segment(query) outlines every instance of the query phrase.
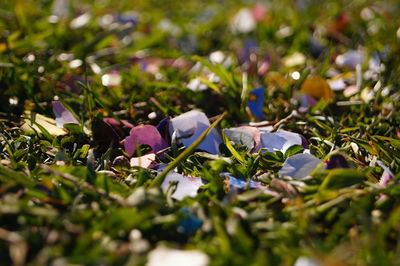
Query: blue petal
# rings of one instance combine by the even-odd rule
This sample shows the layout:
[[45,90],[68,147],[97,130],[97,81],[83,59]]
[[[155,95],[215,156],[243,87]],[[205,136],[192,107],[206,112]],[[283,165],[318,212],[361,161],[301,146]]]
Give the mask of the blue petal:
[[252,113],[259,119],[263,119],[263,114],[262,110],[264,101],[264,87],[259,87],[250,92],[248,100],[248,105]]

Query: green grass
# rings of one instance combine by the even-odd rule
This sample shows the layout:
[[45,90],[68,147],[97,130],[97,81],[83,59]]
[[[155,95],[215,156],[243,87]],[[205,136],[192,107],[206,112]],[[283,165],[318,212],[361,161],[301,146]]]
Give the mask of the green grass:
[[[399,177],[400,161],[400,103],[399,3],[395,1],[338,1],[269,1],[266,5],[266,15],[252,32],[236,34],[231,31],[230,21],[241,7],[253,7],[254,1],[153,1],[71,1],[66,17],[55,23],[51,0],[2,0],[0,5],[0,262],[5,265],[52,265],[58,263],[93,265],[145,265],[149,251],[162,244],[172,248],[200,250],[209,256],[211,265],[292,265],[301,256],[309,257],[325,265],[400,265],[400,200]],[[121,143],[100,142],[92,136],[98,122],[104,117],[126,120],[135,125],[144,124],[156,125],[165,117],[173,117],[194,109],[201,109],[220,131],[256,120],[247,109],[248,92],[262,85],[267,86],[263,110],[265,118],[274,129],[282,129],[302,134],[309,143],[310,153],[326,161],[335,153],[342,153],[353,169],[336,169],[313,173],[312,177],[301,181],[278,177],[278,172],[286,158],[304,150],[299,146],[294,146],[284,154],[280,152],[249,153],[244,146],[234,144],[225,137],[220,158],[194,150],[197,143],[187,149],[173,143],[160,162],[171,164],[158,178],[156,170],[113,163],[117,156],[127,157]],[[350,97],[335,91],[332,100],[322,100],[305,112],[292,113],[299,108],[298,97],[302,83],[310,74],[327,78],[333,67],[341,73],[352,71],[361,87],[361,91]],[[207,182],[194,197],[178,201],[171,198],[172,191],[163,193],[159,186],[166,174],[174,168],[182,174],[200,177]],[[81,124],[68,127],[64,135],[55,136],[51,127],[42,127],[33,114],[54,118],[51,103],[56,98],[75,114]],[[233,194],[220,176],[224,171],[236,177],[257,181],[277,193],[277,198],[248,188]],[[358,71],[336,67],[334,57],[350,49],[361,49],[367,58]],[[269,72],[279,72],[286,80],[287,84],[280,89],[265,83],[266,73],[258,74],[254,67],[268,56],[270,65]],[[371,79],[366,76],[368,61],[375,52],[381,52],[384,70]],[[98,23],[132,10],[137,21],[134,27],[116,23],[104,26]],[[187,216],[183,208],[202,221],[202,226],[190,234],[181,233],[180,224]],[[249,66],[241,63],[237,58],[246,41],[255,41],[258,47]],[[117,69],[122,78],[120,86],[108,87],[102,85],[102,75]],[[214,51],[223,51],[232,62],[229,66],[209,63],[208,56]],[[384,170],[375,161],[381,160],[395,175],[386,188],[377,184]],[[305,64],[291,67],[283,65],[282,58],[301,52],[306,58]],[[309,40],[313,33],[327,51],[319,57],[312,57]],[[195,93],[187,88],[188,81],[199,76],[209,89]],[[88,11],[91,16],[88,23],[78,28],[71,27],[71,20]],[[348,17],[348,26],[334,32],[337,19],[344,11]],[[153,67],[152,71],[143,71],[144,65],[134,63],[144,56]],[[25,118],[32,126],[39,124],[39,130],[22,130]],[[368,88],[375,92],[370,100],[364,100]],[[286,26],[291,33],[284,37],[278,34]],[[295,70],[300,73],[299,81],[289,78]],[[173,25],[169,31],[159,28],[162,23]],[[192,68],[199,61],[204,66],[200,71]],[[210,73],[218,77],[217,81],[207,79]],[[131,237],[139,230],[140,238]],[[148,117],[151,113],[157,114],[153,120]]]

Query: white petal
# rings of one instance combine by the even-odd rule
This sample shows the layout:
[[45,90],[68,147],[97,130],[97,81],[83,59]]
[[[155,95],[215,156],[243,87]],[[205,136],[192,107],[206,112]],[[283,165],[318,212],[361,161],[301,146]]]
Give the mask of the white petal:
[[193,266],[205,266],[209,264],[209,257],[204,253],[198,250],[184,250],[172,249],[165,247],[160,246],[150,252],[148,256],[148,261],[146,265],[147,266],[184,266],[188,265]]
[[[298,179],[305,177],[311,174],[311,172],[323,161],[310,154],[297,154],[288,158],[284,163],[280,171],[279,170],[279,175],[280,177],[287,176]],[[325,168],[325,166],[324,166],[320,168]]]
[[257,27],[256,22],[250,10],[246,8],[242,8],[235,16],[232,20],[231,22],[231,26],[232,32],[237,33],[247,33],[252,31]]
[[279,130],[275,132],[271,133],[262,129],[260,130],[261,136],[261,147],[265,149],[269,152],[280,151],[284,154],[288,148],[296,144],[301,145],[302,145],[302,139],[300,135],[299,134],[283,130]]
[[177,200],[181,200],[185,197],[187,196],[191,197],[195,197],[197,194],[198,189],[203,185],[201,178],[186,176],[184,176],[178,173],[174,172],[170,172],[166,177],[163,182],[161,186],[162,190],[166,192],[170,186],[171,181],[172,182],[178,182],[175,192],[172,194],[172,198],[176,199]]
[[[180,140],[185,147],[189,147],[210,125],[209,121],[205,114],[199,111],[193,110],[171,119],[169,127],[169,132],[172,134],[177,129],[177,137],[179,138],[192,133],[194,128],[194,134],[187,138],[183,138]],[[205,139],[197,148],[208,152],[214,154],[220,154],[219,150],[219,146],[222,141],[216,129],[213,129]]]

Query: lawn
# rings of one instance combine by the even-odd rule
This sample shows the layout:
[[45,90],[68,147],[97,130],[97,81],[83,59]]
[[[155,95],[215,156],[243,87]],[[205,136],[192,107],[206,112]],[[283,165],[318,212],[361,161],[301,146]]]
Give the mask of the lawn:
[[159,1],[151,0],[121,1],[99,0],[2,0],[0,6],[0,265],[192,265],[293,265],[297,266],[376,265],[400,265],[400,114],[400,3],[396,0],[379,1],[365,0],[291,0],[271,1],[219,0]]

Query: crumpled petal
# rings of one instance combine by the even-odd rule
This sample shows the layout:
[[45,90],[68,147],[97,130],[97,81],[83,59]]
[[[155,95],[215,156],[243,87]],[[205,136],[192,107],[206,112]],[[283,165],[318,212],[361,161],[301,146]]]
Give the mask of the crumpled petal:
[[[171,137],[175,130],[177,131],[176,137],[180,138],[181,143],[186,147],[189,147],[210,125],[209,121],[205,114],[197,110],[193,110],[186,113],[180,115],[170,120],[169,128],[169,132]],[[212,154],[220,154],[219,150],[219,146],[222,142],[221,138],[218,133],[216,129],[212,129],[206,138],[200,144],[197,148],[198,149],[206,151]],[[192,134],[194,135],[188,137],[184,137]]]
[[203,185],[201,178],[188,176],[185,176],[181,174],[174,172],[169,172],[163,182],[161,186],[162,190],[166,192],[170,186],[171,181],[172,182],[178,182],[175,192],[171,196],[172,198],[177,200],[181,200],[186,197],[195,197],[197,194],[198,189]]
[[263,112],[262,110],[264,102],[264,92],[265,88],[264,87],[260,87],[251,91],[249,95],[247,103],[251,111],[258,119],[262,119],[263,117]]
[[167,148],[167,145],[157,129],[157,128],[151,125],[141,125],[135,127],[131,129],[130,134],[124,141],[125,152],[132,156],[135,150],[138,145],[144,145],[142,144],[149,145],[151,148],[153,153],[156,153],[161,150]]
[[377,163],[384,171],[382,174],[381,179],[380,177],[379,183],[382,187],[386,187],[389,182],[393,179],[394,175],[392,172],[382,161],[378,160]]
[[[279,172],[279,176],[281,177],[285,176],[289,176],[296,179],[300,179],[307,176],[311,174],[311,172],[323,161],[310,154],[296,154],[286,159],[280,171]],[[321,169],[325,168],[325,166],[324,165]]]
[[61,128],[65,127],[64,126],[64,124],[80,124],[79,122],[68,109],[65,108],[63,104],[59,101],[53,101],[52,104],[53,111],[56,117],[56,125]]
[[300,145],[304,146],[304,142],[302,136],[299,134],[283,130],[279,130],[275,132],[269,132],[266,130],[261,129],[260,131],[261,143],[261,148],[266,149],[267,152],[271,152],[280,151],[284,154],[288,148],[294,145]]
[[161,246],[158,246],[157,248],[149,252],[148,259],[146,266],[161,266],[159,265],[168,266],[187,266],[190,261],[190,266],[205,266],[209,264],[209,258],[206,254],[201,251],[197,250],[183,250],[173,249]]

